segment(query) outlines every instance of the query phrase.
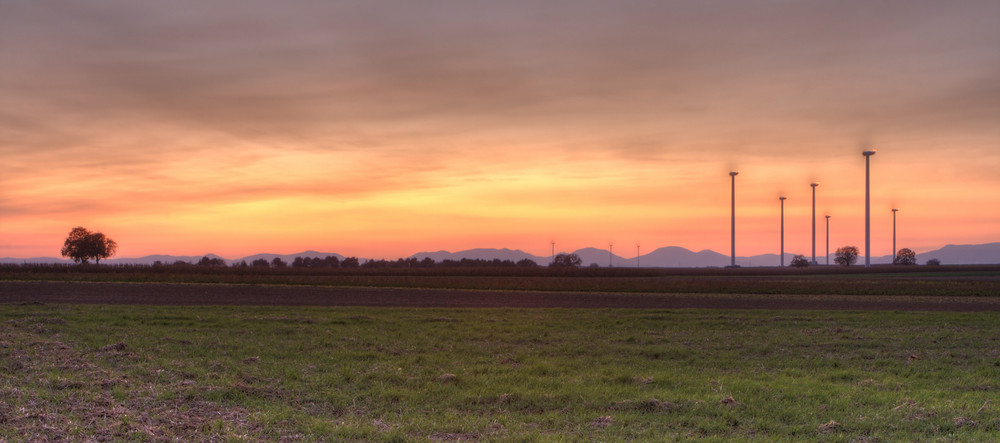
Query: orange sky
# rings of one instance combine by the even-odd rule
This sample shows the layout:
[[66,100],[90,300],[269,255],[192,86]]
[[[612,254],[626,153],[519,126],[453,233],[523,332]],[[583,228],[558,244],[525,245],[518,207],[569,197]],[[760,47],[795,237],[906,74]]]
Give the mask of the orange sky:
[[260,252],[293,253],[309,249],[366,257],[396,258],[423,251],[497,247],[548,255],[551,240],[563,251],[612,243],[621,256],[671,245],[729,253],[729,170],[737,168],[737,255],[778,252],[779,195],[786,195],[786,252],[810,254],[810,181],[817,181],[818,256],[823,254],[823,214],[831,214],[831,247],[864,244],[864,146],[879,149],[872,159],[872,254],[891,254],[892,207],[898,207],[898,245],[922,252],[946,245],[1000,242],[1000,30],[995,24],[1000,4],[992,1],[682,2],[638,1],[555,1],[523,4],[433,1],[410,6],[394,2],[174,2],[90,1],[63,3],[0,1],[0,257],[56,256],[68,231],[78,225],[105,233],[120,244],[118,257],[215,254],[235,258]]

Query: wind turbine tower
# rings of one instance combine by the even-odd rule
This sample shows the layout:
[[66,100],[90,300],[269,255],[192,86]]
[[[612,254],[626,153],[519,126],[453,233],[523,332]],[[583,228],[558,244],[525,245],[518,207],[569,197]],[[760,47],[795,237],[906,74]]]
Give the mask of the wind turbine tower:
[[871,265],[870,262],[870,157],[876,153],[876,150],[872,149],[863,151],[866,163],[866,172],[865,217],[866,222],[865,231],[865,267],[869,269]]
[[819,184],[818,181],[810,184],[812,191],[812,259],[811,264],[816,264],[816,208],[816,188]]
[[897,208],[892,208],[893,218],[893,246],[892,250],[893,258],[893,263],[895,264],[897,256],[896,257],[897,252],[896,245],[896,212],[900,210]]
[[830,215],[825,215],[826,223],[826,265],[829,265],[829,226]]
[[780,234],[780,266],[784,268],[784,202],[787,198],[782,195],[779,199],[781,204],[781,211]]
[[735,258],[735,177],[740,172],[736,171],[732,171],[728,174],[731,176],[732,185],[731,216],[731,267],[736,267]]

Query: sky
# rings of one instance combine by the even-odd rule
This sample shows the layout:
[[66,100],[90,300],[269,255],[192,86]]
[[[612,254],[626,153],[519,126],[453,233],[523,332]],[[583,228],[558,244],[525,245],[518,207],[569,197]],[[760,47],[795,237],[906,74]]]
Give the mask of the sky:
[[915,0],[569,1],[389,1],[83,0],[71,2],[0,0],[0,257],[57,256],[67,234],[75,225],[102,232],[119,243],[118,257],[217,254],[230,259],[263,252],[287,254],[310,250],[389,259],[426,251],[509,247],[545,257],[555,241],[558,252],[613,245],[625,258],[668,245],[730,253],[730,170],[736,170],[736,254],[778,253],[781,196],[785,196],[785,251],[811,255],[812,181],[816,187],[817,255],[824,254],[825,215],[830,215],[830,246],[864,246],[865,149],[878,149],[871,159],[872,256],[892,254],[892,208],[897,206],[897,246],[924,252],[950,244],[979,244],[1000,240],[1000,2]]

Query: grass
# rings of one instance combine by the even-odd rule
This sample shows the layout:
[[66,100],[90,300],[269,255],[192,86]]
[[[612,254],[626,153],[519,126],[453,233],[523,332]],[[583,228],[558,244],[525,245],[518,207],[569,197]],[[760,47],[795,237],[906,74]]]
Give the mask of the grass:
[[1000,432],[997,398],[1000,376],[1000,336],[996,335],[997,313],[947,313],[659,310],[316,308],[1,305],[0,310],[0,433],[13,441],[39,439],[197,440],[519,441],[753,439],[788,441],[990,441]]

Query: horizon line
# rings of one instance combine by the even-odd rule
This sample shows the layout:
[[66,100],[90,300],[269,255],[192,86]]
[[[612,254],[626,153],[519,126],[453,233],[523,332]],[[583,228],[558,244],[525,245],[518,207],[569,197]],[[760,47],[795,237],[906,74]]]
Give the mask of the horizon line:
[[[234,262],[257,256],[301,256],[308,253],[314,253],[324,255],[338,255],[344,257],[353,257],[368,260],[391,260],[385,257],[380,258],[345,255],[338,252],[323,252],[310,249],[304,251],[284,254],[268,252],[256,253],[236,258],[229,258],[210,252],[204,254],[180,255],[157,253],[141,256],[109,258],[104,261],[135,260],[158,256],[173,257],[204,257],[213,256]],[[602,252],[610,253],[615,257],[626,261],[644,257],[666,248],[679,248],[694,253],[711,252],[728,257],[727,255],[711,249],[694,250],[681,246],[670,245],[659,247],[646,254],[627,257],[614,254],[610,249],[603,249],[591,246],[580,248],[573,251],[560,251],[555,254],[575,253],[587,249],[592,249]],[[442,250],[417,252],[406,256],[397,257],[396,259],[403,259],[410,258],[420,255],[441,253],[454,254],[479,250],[486,250],[519,252],[537,258],[551,258],[553,255],[537,255],[520,249],[488,247],[479,247],[455,251]],[[941,249],[950,246],[980,246],[996,244],[1000,242],[993,242],[970,244],[957,244],[949,243],[939,247],[920,252],[913,251],[917,254],[923,254]],[[68,258],[54,256],[38,256],[34,257],[1,257],[5,260],[19,260],[42,259],[72,260]],[[769,252],[757,254],[737,256],[737,258],[750,258],[762,256],[770,256],[779,257],[781,253]],[[786,252],[784,256],[806,255]],[[893,253],[872,257],[894,256],[895,250]],[[865,257],[863,254],[859,254],[859,258]],[[835,252],[828,255],[834,257]]]

